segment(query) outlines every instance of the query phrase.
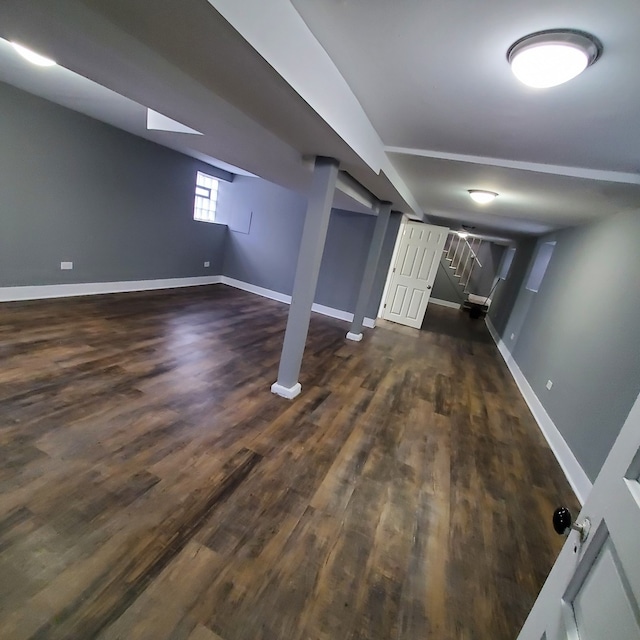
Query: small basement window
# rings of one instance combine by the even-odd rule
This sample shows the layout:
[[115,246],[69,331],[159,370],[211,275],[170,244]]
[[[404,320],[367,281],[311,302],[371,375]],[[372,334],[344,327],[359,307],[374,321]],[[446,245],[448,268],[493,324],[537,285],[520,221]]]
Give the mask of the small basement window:
[[211,222],[215,222],[218,189],[219,181],[215,178],[202,172],[198,171],[196,179],[194,210],[194,219],[200,221]]
[[533,292],[538,292],[554,251],[557,242],[547,242],[540,246],[533,265],[526,285],[526,289]]

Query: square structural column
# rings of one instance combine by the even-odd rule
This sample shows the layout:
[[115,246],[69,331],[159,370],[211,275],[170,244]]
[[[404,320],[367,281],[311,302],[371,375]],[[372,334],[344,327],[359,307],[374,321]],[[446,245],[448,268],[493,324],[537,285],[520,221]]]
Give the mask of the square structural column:
[[307,208],[295,277],[291,304],[289,312],[277,380],[270,388],[273,393],[289,399],[296,397],[301,391],[301,386],[298,380],[307,337],[311,313],[327,232],[338,172],[339,161],[330,158],[316,157],[312,182],[309,192]]
[[355,341],[361,341],[363,337],[362,329],[367,306],[369,301],[378,265],[391,212],[391,203],[383,202],[380,207],[377,218],[365,268],[363,277],[361,283],[353,319],[350,330],[346,336],[347,339]]

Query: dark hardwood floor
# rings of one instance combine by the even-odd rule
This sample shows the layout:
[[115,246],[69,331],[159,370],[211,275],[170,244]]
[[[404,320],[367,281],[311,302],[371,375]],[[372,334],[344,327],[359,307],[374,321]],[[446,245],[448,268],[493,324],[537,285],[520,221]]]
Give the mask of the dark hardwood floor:
[[383,322],[359,344],[345,341],[346,323],[313,314],[302,377],[303,394],[291,402],[272,395],[288,307],[220,285],[191,289],[0,305],[0,639],[161,639],[215,640],[514,639],[561,545],[549,523],[554,506],[577,503],[482,323],[448,309],[430,306],[422,332]]

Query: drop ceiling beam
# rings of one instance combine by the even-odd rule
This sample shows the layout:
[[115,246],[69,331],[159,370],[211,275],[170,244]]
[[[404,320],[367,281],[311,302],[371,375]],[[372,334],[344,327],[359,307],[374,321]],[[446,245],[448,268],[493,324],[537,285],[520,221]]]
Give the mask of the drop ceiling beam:
[[587,168],[518,161],[506,159],[451,153],[423,149],[419,149],[391,146],[384,147],[387,153],[391,153],[452,161],[473,164],[513,169],[562,176],[618,183],[640,185],[640,174]]
[[380,206],[380,200],[375,196],[364,186],[345,171],[339,171],[336,183],[336,188],[357,202],[372,210],[372,213],[376,213]]

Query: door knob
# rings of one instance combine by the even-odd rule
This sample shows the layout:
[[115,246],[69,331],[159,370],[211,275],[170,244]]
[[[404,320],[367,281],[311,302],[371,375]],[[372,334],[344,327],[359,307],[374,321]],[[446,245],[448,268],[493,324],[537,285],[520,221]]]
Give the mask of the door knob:
[[570,511],[565,507],[558,507],[553,514],[553,522],[554,530],[560,535],[568,535],[572,529],[579,532],[580,540],[583,543],[588,537],[591,525],[590,521],[587,517],[580,523],[573,522],[573,519]]
[[427,288],[429,290],[432,288],[431,285],[427,285],[426,289]]

